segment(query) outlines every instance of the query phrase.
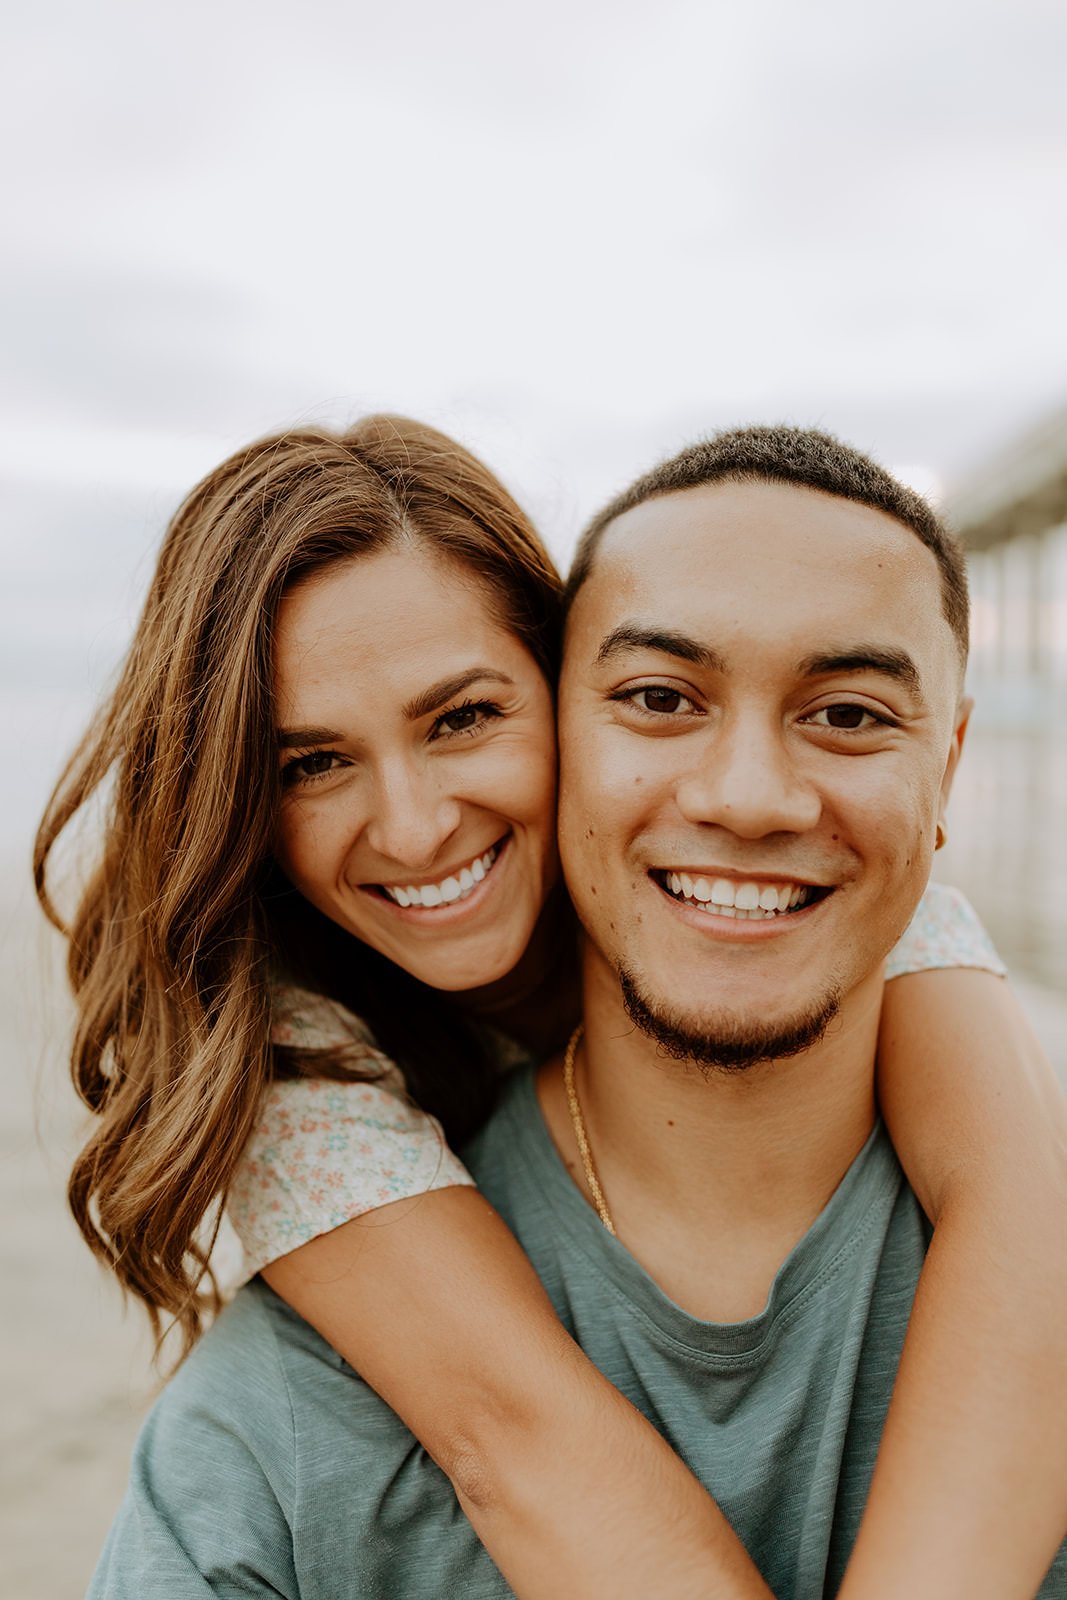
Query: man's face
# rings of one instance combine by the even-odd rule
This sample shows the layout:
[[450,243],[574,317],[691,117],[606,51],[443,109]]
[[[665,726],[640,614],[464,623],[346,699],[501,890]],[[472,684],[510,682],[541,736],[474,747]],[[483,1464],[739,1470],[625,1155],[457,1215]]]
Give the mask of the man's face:
[[861,985],[876,981],[883,959],[906,925],[928,877],[935,829],[963,738],[959,656],[942,608],[938,563],[915,534],[882,512],[806,489],[762,483],[723,483],[656,498],[610,525],[570,616],[560,694],[561,846],[567,882],[590,939],[592,971],[636,995],[636,1006],[673,1032],[720,1042],[706,1057],[737,1064],[802,1048]]

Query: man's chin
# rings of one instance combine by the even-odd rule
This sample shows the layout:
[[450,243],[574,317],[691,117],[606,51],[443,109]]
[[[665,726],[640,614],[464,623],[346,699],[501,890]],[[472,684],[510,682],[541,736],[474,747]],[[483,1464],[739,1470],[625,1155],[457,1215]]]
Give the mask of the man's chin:
[[724,1009],[699,1016],[678,1010],[648,995],[633,974],[620,969],[618,974],[626,1013],[637,1028],[656,1043],[662,1053],[671,1059],[726,1071],[742,1071],[754,1065],[798,1055],[820,1041],[838,1011],[842,1000],[842,987],[835,982],[805,1009],[789,1017],[773,1019],[748,1017]]

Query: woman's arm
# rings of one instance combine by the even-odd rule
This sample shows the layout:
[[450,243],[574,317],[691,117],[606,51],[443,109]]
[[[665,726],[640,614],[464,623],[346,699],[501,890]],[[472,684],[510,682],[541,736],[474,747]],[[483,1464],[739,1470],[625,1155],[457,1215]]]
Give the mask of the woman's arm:
[[770,1600],[770,1593],[722,1513],[664,1440],[592,1365],[564,1330],[527,1258],[501,1219],[475,1189],[455,1187],[395,1202],[322,1235],[263,1269],[267,1282],[328,1340],[401,1417],[451,1479],[464,1512],[516,1594],[527,1600],[613,1596],[613,1600]]
[[887,984],[879,1056],[879,1087],[883,1111],[910,1183],[936,1229],[917,1294],[864,1519],[839,1597],[847,1600],[1030,1600],[1041,1584],[1067,1527],[1067,1100],[1009,989],[988,971],[922,971]]

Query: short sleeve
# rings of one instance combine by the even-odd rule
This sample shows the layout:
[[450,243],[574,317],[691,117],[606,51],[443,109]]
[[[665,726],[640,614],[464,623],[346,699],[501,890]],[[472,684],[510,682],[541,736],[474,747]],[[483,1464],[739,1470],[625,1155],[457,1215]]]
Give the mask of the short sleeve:
[[275,1007],[274,1041],[310,1047],[347,1045],[354,1063],[377,1075],[372,1082],[299,1077],[276,1082],[269,1087],[227,1195],[227,1213],[245,1253],[244,1279],[303,1244],[381,1206],[438,1189],[474,1184],[469,1174],[449,1148],[438,1122],[409,1101],[397,1066],[376,1049],[362,1024],[339,1006],[304,991],[286,990]]
[[930,882],[908,927],[887,959],[885,973],[887,979],[928,970],[951,968],[976,968],[1004,977],[1006,969],[975,910],[958,890],[936,882]]

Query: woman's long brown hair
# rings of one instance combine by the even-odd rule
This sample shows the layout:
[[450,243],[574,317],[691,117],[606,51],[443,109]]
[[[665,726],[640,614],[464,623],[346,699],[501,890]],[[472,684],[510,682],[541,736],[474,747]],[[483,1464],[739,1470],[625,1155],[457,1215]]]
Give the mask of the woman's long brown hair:
[[[441,998],[324,918],[288,886],[271,860],[271,842],[279,794],[272,697],[272,630],[282,593],[334,562],[412,541],[424,543],[478,575],[501,623],[525,643],[549,679],[554,676],[560,624],[559,577],[525,514],[479,461],[437,431],[402,418],[370,417],[343,434],[310,429],[266,438],[228,459],[190,494],[168,528],[147,600],[118,684],[68,764],[45,810],[34,849],[34,879],[44,911],[69,940],[68,973],[77,1004],[71,1066],[74,1087],[98,1118],[70,1176],[69,1205],[88,1244],[147,1309],[157,1341],[175,1324],[185,1354],[220,1297],[208,1260],[223,1200],[270,1076],[298,1071],[346,1074],[343,1060],[284,1053],[270,1043],[271,982],[281,970],[357,1009],[404,1068],[413,1097],[441,1119],[452,1143],[470,1133],[489,1109],[493,1073],[476,1036]],[[95,795],[105,803],[102,845],[69,925],[56,910],[46,876],[55,841]]]

